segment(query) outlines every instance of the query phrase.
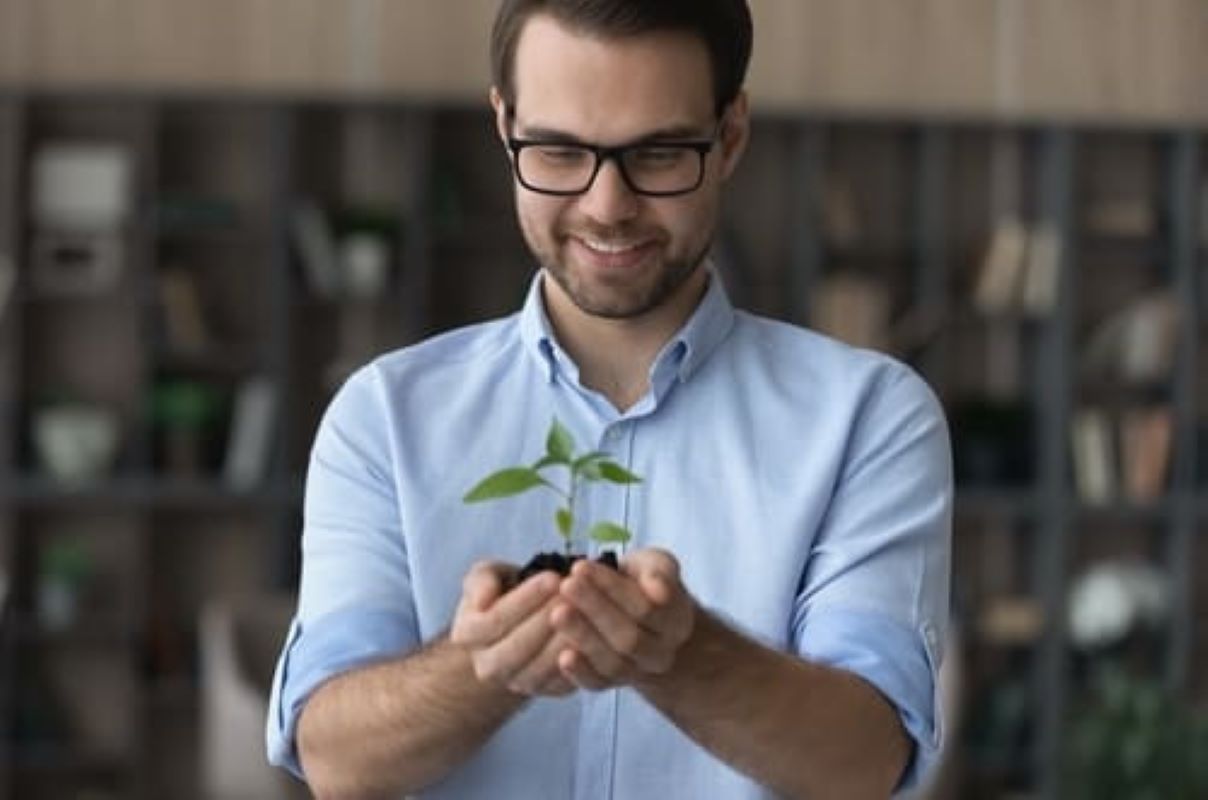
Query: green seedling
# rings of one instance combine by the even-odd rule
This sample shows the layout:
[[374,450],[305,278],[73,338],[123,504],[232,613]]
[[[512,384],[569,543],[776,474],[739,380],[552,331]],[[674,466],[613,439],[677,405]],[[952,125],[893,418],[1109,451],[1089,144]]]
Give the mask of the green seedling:
[[[464,502],[473,503],[515,496],[535,488],[547,488],[559,496],[561,502],[553,514],[556,531],[563,540],[566,556],[573,554],[579,521],[576,517],[575,503],[579,488],[585,482],[603,481],[621,485],[639,483],[642,479],[608,458],[607,454],[596,451],[577,456],[573,438],[567,429],[554,418],[546,440],[546,454],[529,467],[519,466],[502,469],[486,477],[464,496]],[[633,537],[625,527],[612,522],[600,521],[590,526],[586,533],[588,539],[601,543],[626,543]],[[566,471],[569,477],[563,486],[545,477],[550,470]]]

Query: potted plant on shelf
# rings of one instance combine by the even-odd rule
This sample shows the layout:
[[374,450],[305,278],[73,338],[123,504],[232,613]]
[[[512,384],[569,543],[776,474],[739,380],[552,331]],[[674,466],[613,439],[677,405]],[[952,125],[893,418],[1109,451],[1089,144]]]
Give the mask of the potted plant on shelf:
[[[554,418],[546,438],[545,454],[529,466],[515,466],[498,470],[480,481],[463,498],[468,504],[514,496],[538,488],[545,488],[556,494],[561,501],[552,514],[555,529],[563,544],[562,552],[538,552],[519,572],[518,583],[541,571],[550,570],[566,575],[575,561],[585,557],[576,547],[584,539],[604,544],[624,544],[633,537],[623,525],[608,521],[597,521],[584,530],[576,511],[576,501],[579,489],[584,483],[601,481],[622,485],[639,483],[642,479],[610,459],[606,453],[593,451],[581,455],[576,453],[573,437],[563,425]],[[615,568],[617,564],[615,553],[607,550],[598,560]],[[565,483],[556,483],[546,476],[551,471],[566,472]]]

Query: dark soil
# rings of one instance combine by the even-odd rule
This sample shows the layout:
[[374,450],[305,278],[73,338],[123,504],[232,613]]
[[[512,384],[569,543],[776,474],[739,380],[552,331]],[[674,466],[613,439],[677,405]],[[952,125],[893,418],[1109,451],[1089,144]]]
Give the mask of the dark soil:
[[[565,577],[569,574],[574,563],[586,557],[581,555],[573,555],[569,556],[558,552],[542,552],[532,557],[529,562],[522,567],[517,578],[517,585],[533,575],[546,571],[553,571]],[[606,551],[594,560],[614,569],[618,569],[618,561],[615,553],[611,551]]]

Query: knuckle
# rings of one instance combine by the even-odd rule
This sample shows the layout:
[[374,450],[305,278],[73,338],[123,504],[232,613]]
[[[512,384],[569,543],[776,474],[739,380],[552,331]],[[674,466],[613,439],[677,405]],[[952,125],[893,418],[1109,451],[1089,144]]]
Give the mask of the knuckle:
[[474,660],[475,673],[480,680],[497,683],[502,681],[507,676],[496,654],[485,652],[477,654]]
[[640,644],[640,635],[636,630],[631,628],[622,632],[617,635],[616,648],[620,653],[626,656],[632,656],[636,654]]

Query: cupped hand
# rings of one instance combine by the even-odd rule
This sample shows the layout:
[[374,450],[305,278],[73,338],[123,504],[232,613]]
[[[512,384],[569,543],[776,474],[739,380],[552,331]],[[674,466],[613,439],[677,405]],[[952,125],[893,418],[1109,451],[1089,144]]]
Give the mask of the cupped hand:
[[574,686],[560,673],[557,654],[567,646],[551,625],[551,612],[558,602],[559,576],[552,573],[539,574],[510,589],[517,572],[515,567],[497,562],[479,562],[470,569],[463,582],[463,590],[450,633],[450,641],[468,652],[476,677],[481,681],[494,684],[523,695],[563,696],[574,690]]
[[549,617],[554,629],[569,646],[558,652],[557,665],[566,680],[579,688],[597,690],[631,684],[645,676],[662,675],[671,669],[680,650],[693,631],[697,605],[680,580],[679,562],[668,552],[653,548],[636,551],[621,560],[619,571],[586,560],[578,562],[559,588],[561,602],[555,603]]

